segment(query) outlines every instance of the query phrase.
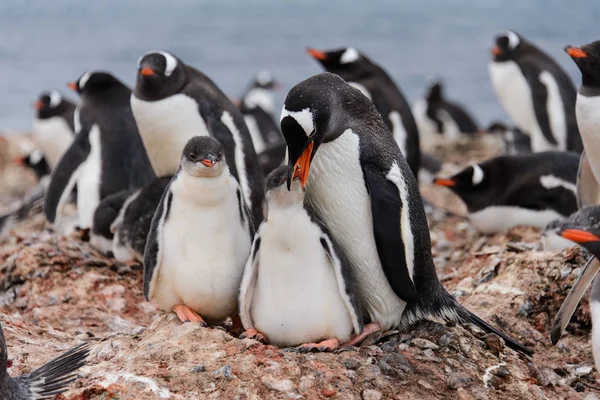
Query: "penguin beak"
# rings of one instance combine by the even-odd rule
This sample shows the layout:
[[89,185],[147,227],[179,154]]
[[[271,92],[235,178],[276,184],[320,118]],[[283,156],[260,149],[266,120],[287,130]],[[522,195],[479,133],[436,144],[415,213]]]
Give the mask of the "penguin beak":
[[77,84],[74,82],[69,82],[67,85],[69,88],[75,91],[77,91]]
[[37,100],[37,101],[33,103],[33,108],[38,111],[43,109],[44,107],[44,106],[41,100]]
[[306,52],[314,58],[322,61],[327,60],[328,57],[326,53],[312,48],[308,48]]
[[436,179],[432,182],[436,185],[448,187],[452,187],[456,186],[456,181],[455,181],[451,179]]
[[564,229],[558,233],[564,238],[572,241],[576,243],[583,243],[596,242],[600,241],[600,237],[597,236],[587,231],[580,229]]
[[570,46],[566,46],[564,51],[568,53],[567,54],[573,58],[577,59],[580,58],[587,58],[588,56],[586,52],[579,48]]
[[146,76],[151,76],[155,75],[155,73],[153,69],[148,67],[143,67],[140,71],[141,75]]
[[300,180],[302,190],[305,190],[306,184],[308,179],[312,153],[314,147],[314,143],[315,142],[311,141],[302,153],[296,162],[293,168],[293,174],[292,179],[288,179],[288,191],[290,187],[291,180],[298,177]]
[[501,54],[502,54],[502,50],[497,46],[494,46],[491,50],[492,55],[497,56]]
[[25,164],[25,160],[23,156],[19,156],[14,159],[14,163],[17,165],[23,166]]
[[211,168],[212,167],[214,166],[215,162],[215,161],[208,159],[207,159],[200,160],[200,162],[207,167]]

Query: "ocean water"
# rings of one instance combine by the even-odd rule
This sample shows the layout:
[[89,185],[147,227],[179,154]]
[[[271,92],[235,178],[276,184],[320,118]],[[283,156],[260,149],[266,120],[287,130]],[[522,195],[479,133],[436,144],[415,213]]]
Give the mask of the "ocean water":
[[293,1],[271,0],[114,0],[84,1],[2,0],[0,4],[0,130],[27,130],[31,125],[32,103],[41,91],[56,87],[73,98],[65,84],[90,69],[109,70],[131,86],[134,82],[137,58],[149,49],[166,49],[206,73],[230,96],[235,97],[241,93],[255,72],[268,68],[284,86],[276,96],[279,105],[293,84],[321,71],[321,67],[304,52],[307,46],[323,49],[345,46],[356,47],[384,67],[393,77],[412,103],[421,97],[427,77],[442,78],[446,84],[448,96],[461,102],[483,123],[506,117],[496,100],[487,72],[493,36],[500,29],[514,29],[536,43],[559,61],[568,71],[577,85],[581,82],[577,69],[563,51],[565,44],[581,44],[599,39],[600,0],[447,0]]

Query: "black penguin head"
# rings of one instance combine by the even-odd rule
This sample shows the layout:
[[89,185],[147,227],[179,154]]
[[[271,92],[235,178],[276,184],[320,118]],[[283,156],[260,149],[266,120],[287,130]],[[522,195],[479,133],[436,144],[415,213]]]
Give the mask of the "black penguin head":
[[159,100],[170,96],[176,93],[184,86],[187,81],[186,69],[184,64],[175,56],[165,51],[159,51],[153,50],[141,56],[137,63],[138,72],[134,92],[137,97],[150,100]]
[[322,51],[311,48],[307,49],[308,54],[321,63],[325,70],[331,72],[338,72],[355,68],[362,64],[366,59],[355,49],[351,47],[342,48],[326,51]]
[[572,241],[584,247],[597,257],[600,256],[600,206],[592,206],[580,210],[568,218],[561,221],[551,228],[556,229],[558,234],[564,238]]
[[596,41],[581,47],[566,46],[565,50],[577,65],[582,75],[582,86],[592,88],[600,88],[600,41]]
[[37,101],[33,104],[33,108],[36,110],[37,118],[40,119],[47,119],[56,116],[60,115],[63,110],[63,103],[66,102],[59,91],[55,89],[49,91],[41,93]]
[[485,130],[485,132],[492,134],[505,134],[508,129],[507,125],[502,122],[496,121],[494,121],[490,123],[490,124]]
[[442,83],[438,81],[439,82],[434,82],[430,87],[426,97],[427,102],[431,104],[432,103],[434,103],[442,101],[443,97],[443,87]]
[[304,190],[309,174],[310,164],[320,145],[324,142],[332,141],[344,132],[347,128],[353,115],[357,114],[368,118],[375,122],[381,121],[380,116],[369,99],[362,94],[359,90],[352,87],[336,74],[328,73],[323,73],[314,76],[294,86],[287,95],[281,115],[281,130],[287,144],[288,152],[288,188],[290,185],[292,176],[299,176],[301,185]]
[[38,178],[40,178],[50,173],[50,169],[45,158],[43,154],[40,150],[36,149],[24,157],[19,157],[16,161],[16,163],[28,168],[32,169]]
[[447,179],[435,179],[433,183],[439,186],[443,186],[447,187],[457,194],[466,204],[470,211],[476,211],[488,205],[491,183],[491,172],[486,164],[473,164],[457,174]]
[[266,191],[267,209],[274,206],[283,206],[295,204],[303,204],[304,198],[304,192],[301,186],[299,176],[297,175],[293,178],[290,186],[290,190],[288,190],[288,170],[287,166],[282,165],[271,172],[266,179]]
[[503,61],[511,60],[515,58],[519,53],[519,51],[523,43],[523,38],[519,35],[513,31],[508,30],[498,33],[495,39],[495,45],[491,51],[493,56],[493,60],[498,62]]
[[128,90],[126,86],[109,72],[97,71],[88,71],[81,76],[77,81],[68,83],[68,87],[80,94],[80,96],[101,94],[109,90],[117,88],[120,89],[124,88]]
[[195,177],[215,177],[221,174],[225,164],[223,148],[218,140],[212,137],[206,136],[195,136],[188,141],[182,153],[182,166],[184,171]]
[[272,75],[269,71],[264,70],[257,73],[249,89],[259,88],[269,90],[275,90],[280,87],[279,83],[275,80]]

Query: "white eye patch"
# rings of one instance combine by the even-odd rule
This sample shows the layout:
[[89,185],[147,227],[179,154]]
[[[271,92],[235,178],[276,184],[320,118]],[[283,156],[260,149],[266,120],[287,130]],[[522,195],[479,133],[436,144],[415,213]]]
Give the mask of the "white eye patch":
[[261,85],[266,85],[271,82],[272,82],[272,75],[267,71],[261,71],[257,74],[256,78],[257,82]]
[[517,34],[509,30],[505,30],[507,31],[502,31],[500,35],[505,36],[508,38],[508,44],[510,49],[513,50],[520,44],[520,40]]
[[50,107],[54,108],[58,106],[61,103],[62,97],[58,91],[56,90],[52,90],[49,95],[50,99]]
[[81,77],[78,83],[79,89],[82,91],[92,74],[92,72],[90,71],[88,71]]
[[280,121],[288,116],[292,118],[302,127],[305,133],[308,138],[314,130],[313,115],[309,108],[304,109],[300,111],[290,111],[286,109],[284,104],[282,111]]
[[480,166],[476,164],[472,164],[473,172],[472,179],[472,183],[473,185],[477,185],[481,183],[484,177],[484,173]]
[[359,59],[359,54],[357,50],[351,47],[347,48],[340,58],[340,62],[341,64],[345,64],[354,62]]

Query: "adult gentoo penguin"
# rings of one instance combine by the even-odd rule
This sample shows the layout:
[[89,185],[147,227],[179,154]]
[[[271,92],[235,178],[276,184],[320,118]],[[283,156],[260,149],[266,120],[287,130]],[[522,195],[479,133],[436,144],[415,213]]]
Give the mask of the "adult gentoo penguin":
[[525,352],[529,350],[462,307],[442,286],[437,276],[431,253],[430,237],[422,202],[415,178],[377,110],[370,100],[335,74],[323,73],[297,84],[287,95],[281,115],[281,127],[288,146],[288,177],[292,176],[298,166],[301,186],[306,188],[306,201],[314,208],[316,215],[328,228],[333,238],[345,253],[358,283],[358,296],[372,324],[365,327],[364,334],[379,328],[405,327],[428,316],[434,315],[450,320],[473,323],[485,330],[502,336],[510,347]]
[[322,64],[325,69],[340,76],[350,84],[360,90],[365,96],[371,100],[381,115],[386,126],[391,131],[396,142],[404,155],[413,173],[416,177],[420,166],[420,157],[419,132],[409,104],[401,91],[384,69],[353,48],[349,47],[325,52],[313,49],[308,49],[308,53]]
[[252,237],[254,233],[252,221],[237,180],[230,172],[225,158],[223,146],[213,137],[199,136],[190,139],[183,150],[180,169],[165,191],[155,214],[147,240],[144,256],[144,277],[143,292],[146,300],[154,302],[164,311],[174,311],[182,322],[191,321],[206,325],[205,320],[212,322],[222,321],[235,313],[237,306],[237,295],[244,267],[249,255]]
[[551,220],[568,216],[577,210],[576,187],[576,180],[579,156],[575,153],[561,152],[544,152],[514,156],[499,156],[478,164],[473,164],[450,178],[434,180],[434,184],[447,187],[460,197],[466,205],[471,223],[480,231],[484,233],[500,232],[517,225],[524,225],[544,228]]
[[22,400],[53,399],[57,395],[66,391],[68,384],[76,380],[77,376],[76,371],[84,365],[89,352],[89,346],[85,344],[80,345],[70,350],[29,373],[18,377],[12,377],[7,373],[8,356],[6,342],[2,328],[0,325],[0,398],[4,400]]
[[260,339],[281,347],[300,346],[300,351],[332,351],[342,343],[348,342],[354,334],[360,334],[363,328],[360,308],[355,291],[355,283],[347,260],[325,227],[304,204],[304,194],[297,174],[287,190],[287,166],[281,166],[267,177],[267,217],[260,226],[254,239],[252,252],[245,268],[239,295],[240,315],[245,331],[244,336]]
[[36,117],[33,123],[32,136],[37,145],[44,155],[50,167],[54,168],[64,153],[69,147],[73,139],[74,127],[74,117],[75,105],[64,97],[55,89],[48,92],[43,92],[34,104],[36,112]]
[[532,151],[537,152],[555,150],[582,152],[582,144],[577,125],[574,108],[576,92],[570,77],[552,58],[523,37],[512,31],[503,31],[497,35],[495,45],[492,50],[493,59],[489,65],[489,73],[498,98],[507,113],[520,129],[531,137]]
[[581,158],[577,187],[580,206],[587,205],[600,205],[600,63],[600,40],[580,47],[566,46],[565,51],[569,54],[580,70],[582,75],[582,83],[577,93],[576,108],[576,116],[584,147],[584,151]]
[[239,110],[208,77],[165,51],[151,51],[142,56],[138,62],[138,71],[136,85],[131,100],[132,109],[151,162],[157,176],[172,176],[178,171],[181,153],[188,140],[195,136],[214,136],[223,146],[230,171],[240,184],[245,202],[250,207],[255,224],[262,220],[262,204],[264,196],[263,177],[248,129]]
[[600,255],[600,206],[593,206],[582,209],[561,223],[558,227],[558,233],[564,238],[572,241],[582,246],[592,253],[593,257],[589,260],[580,276],[571,289],[555,318],[551,333],[551,344],[557,344],[577,306],[593,280],[590,301],[590,312],[592,320],[592,347],[596,368],[600,370],[600,282],[598,278],[594,279],[600,269],[600,263],[597,259]]
[[75,113],[76,137],[53,171],[45,196],[45,209],[46,217],[51,223],[55,222],[57,212],[75,184],[77,184],[77,209],[80,228],[91,228],[95,210],[102,199],[111,194],[122,190],[140,187],[150,182],[155,177],[132,115],[129,101],[131,90],[108,72],[90,72],[83,74],[77,82],[68,85],[80,94],[81,102]]
[[477,124],[472,116],[468,113],[464,107],[445,98],[442,82],[436,81],[428,87],[425,97],[414,105],[412,111],[416,121],[422,141],[437,134],[447,138],[455,138],[462,134],[474,134],[478,132]]

